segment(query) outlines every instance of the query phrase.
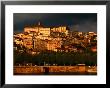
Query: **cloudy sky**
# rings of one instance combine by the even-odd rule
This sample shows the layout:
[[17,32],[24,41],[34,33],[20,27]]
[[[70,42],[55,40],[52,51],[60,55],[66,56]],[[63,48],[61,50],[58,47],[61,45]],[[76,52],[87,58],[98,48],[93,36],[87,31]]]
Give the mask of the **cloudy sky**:
[[95,13],[14,13],[14,32],[23,32],[23,30],[26,25],[31,26],[38,24],[39,21],[42,22],[40,23],[46,27],[56,26],[65,25],[69,27],[71,31],[72,30],[76,30],[84,32],[93,31],[93,32],[97,32],[97,14]]

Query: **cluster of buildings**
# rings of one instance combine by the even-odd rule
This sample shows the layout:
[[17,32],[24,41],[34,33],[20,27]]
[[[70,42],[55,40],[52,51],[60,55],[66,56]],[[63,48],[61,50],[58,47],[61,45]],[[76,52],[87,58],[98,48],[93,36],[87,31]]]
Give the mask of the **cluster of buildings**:
[[[77,48],[71,44],[81,44],[81,46],[85,47],[85,43],[89,44],[91,43],[91,39],[98,41],[97,40],[97,34],[94,32],[82,33],[84,32],[78,32],[70,33],[69,28],[66,26],[49,27],[46,27],[42,26],[40,22],[39,21],[37,25],[33,27],[29,27],[29,26],[24,28],[24,32],[20,33],[14,34],[14,47],[17,51],[18,47],[16,46],[24,47],[28,49],[28,50],[32,50],[37,52],[38,51],[46,50],[57,51],[55,52],[60,51],[64,51],[68,52],[69,50],[77,52]],[[97,45],[95,45],[93,49],[93,51],[94,51],[98,50],[96,48],[98,47],[96,47]],[[78,36],[73,36],[76,35]],[[93,37],[94,36],[96,37]]]

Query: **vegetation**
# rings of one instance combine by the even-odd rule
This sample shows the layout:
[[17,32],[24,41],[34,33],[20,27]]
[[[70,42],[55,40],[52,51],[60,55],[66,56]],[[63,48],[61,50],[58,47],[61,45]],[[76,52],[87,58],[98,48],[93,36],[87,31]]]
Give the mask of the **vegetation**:
[[81,53],[75,52],[77,53],[73,52],[61,52],[47,51],[43,51],[38,54],[32,55],[28,53],[24,52],[18,53],[18,51],[14,51],[14,61],[15,65],[18,63],[23,64],[30,63],[38,65],[42,65],[46,64],[51,65],[56,64],[61,66],[66,65],[74,65],[78,64],[93,65],[97,65],[97,54],[96,52],[94,53],[95,52],[90,52],[84,53],[86,52]]

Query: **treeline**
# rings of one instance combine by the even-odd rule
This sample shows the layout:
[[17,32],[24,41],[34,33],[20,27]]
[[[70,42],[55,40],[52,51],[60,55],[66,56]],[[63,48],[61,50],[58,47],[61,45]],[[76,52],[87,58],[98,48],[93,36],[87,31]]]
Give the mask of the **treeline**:
[[42,65],[46,64],[51,65],[56,64],[61,66],[66,65],[75,65],[79,64],[92,65],[97,65],[97,53],[92,52],[84,53],[80,53],[76,52],[78,53],[72,52],[61,52],[45,51],[38,53],[40,54],[32,55],[30,54],[25,52],[19,53],[18,51],[14,51],[14,65],[19,64],[17,63],[24,65],[22,64],[31,63],[35,65]]

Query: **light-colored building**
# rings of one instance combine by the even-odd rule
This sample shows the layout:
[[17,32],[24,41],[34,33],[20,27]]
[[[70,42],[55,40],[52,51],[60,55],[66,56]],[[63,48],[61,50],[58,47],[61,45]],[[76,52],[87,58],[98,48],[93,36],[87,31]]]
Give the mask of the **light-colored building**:
[[80,37],[83,33],[84,32],[78,32],[78,34]]
[[90,37],[91,36],[96,35],[96,33],[94,32],[89,32]]
[[38,35],[46,36],[50,36],[50,28],[39,28],[39,33],[38,31],[39,34]]
[[[62,38],[56,37],[58,38],[54,38],[50,35],[51,33],[52,32],[65,33],[65,35],[68,35],[68,30],[66,26],[51,27],[45,27],[40,24],[40,22],[38,22],[38,24],[33,27],[30,26],[29,28],[29,26],[24,28],[24,33],[20,33],[13,36],[16,37],[23,39],[20,41],[16,39],[13,40],[18,44],[21,44],[27,48],[29,49],[34,48],[34,49],[38,49],[38,48],[42,50],[43,48],[47,48],[45,49],[50,50],[57,51],[57,48],[61,48],[62,40]],[[34,36],[34,40],[33,38]],[[43,47],[44,46],[46,47]]]
[[34,27],[25,27],[24,30],[24,32],[30,33],[31,32],[38,32],[38,29]]
[[33,32],[38,33],[38,35],[46,36],[50,36],[50,33],[53,32],[57,32],[66,33],[64,34],[68,35],[68,30],[66,26],[52,27],[53,28],[47,27],[43,27],[40,23],[39,21],[38,25],[37,25],[34,27],[26,27],[24,28],[24,32],[30,33]]
[[33,44],[32,37],[28,35],[26,36],[24,36],[23,39],[23,44],[25,47],[30,49],[33,48]]
[[51,31],[53,32],[57,32],[66,33],[64,34],[68,35],[68,31],[66,26],[58,26],[60,27],[55,27],[51,28]]
[[19,45],[23,45],[23,41],[18,39],[14,39],[14,42]]
[[34,27],[26,27],[24,28],[24,32],[30,33],[33,32],[38,33],[38,35],[46,36],[50,36],[50,28],[43,27],[40,23],[39,21],[38,25],[37,25]]
[[47,50],[57,51],[57,48],[61,48],[62,42],[60,38],[53,38],[53,39],[48,41],[47,44]]

